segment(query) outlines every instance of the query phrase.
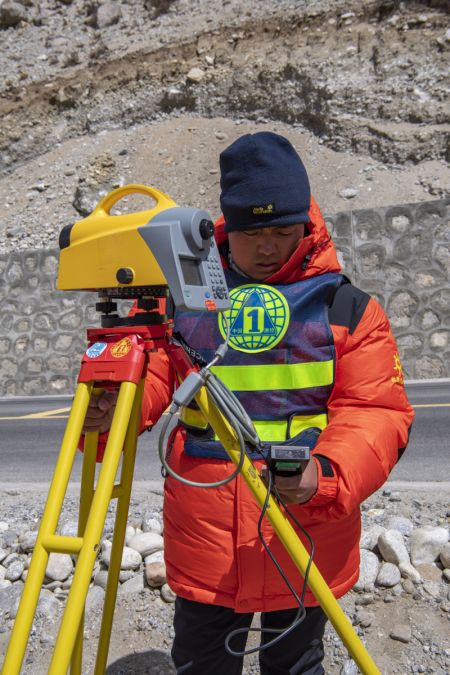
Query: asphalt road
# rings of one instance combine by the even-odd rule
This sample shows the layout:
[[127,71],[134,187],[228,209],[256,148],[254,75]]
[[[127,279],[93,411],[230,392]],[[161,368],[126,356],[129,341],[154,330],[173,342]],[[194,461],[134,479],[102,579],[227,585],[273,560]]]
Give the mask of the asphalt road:
[[[0,483],[35,482],[49,482],[52,477],[71,404],[71,397],[31,397],[27,398],[0,399]],[[450,481],[450,380],[431,380],[407,383],[408,396],[415,409],[416,415],[408,448],[403,457],[390,476],[390,480],[413,481]],[[144,433],[139,439],[135,476],[135,480],[162,480],[157,449],[158,436],[161,422],[149,433]],[[77,453],[71,478],[72,482],[80,480],[82,454]]]

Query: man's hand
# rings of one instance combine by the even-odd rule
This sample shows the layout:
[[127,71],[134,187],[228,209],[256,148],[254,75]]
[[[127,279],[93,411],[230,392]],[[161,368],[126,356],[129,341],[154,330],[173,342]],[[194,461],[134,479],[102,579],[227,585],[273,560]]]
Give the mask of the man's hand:
[[[289,477],[274,475],[275,486],[282,500],[287,504],[299,504],[307,502],[316,492],[318,484],[318,475],[317,466],[315,461],[312,457],[301,474]],[[264,467],[261,472],[261,476],[266,484],[268,483],[267,471]]]
[[103,433],[109,430],[113,417],[118,396],[118,391],[105,391],[98,395],[92,394],[88,408],[83,429],[83,433],[90,432],[96,432]]

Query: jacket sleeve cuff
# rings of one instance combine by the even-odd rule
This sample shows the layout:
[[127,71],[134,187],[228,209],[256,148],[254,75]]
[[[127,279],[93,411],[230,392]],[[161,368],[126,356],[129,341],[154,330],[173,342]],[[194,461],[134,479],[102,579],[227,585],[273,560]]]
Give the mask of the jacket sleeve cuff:
[[311,499],[307,502],[308,506],[312,506],[317,507],[326,505],[331,501],[336,499],[338,490],[338,478],[336,469],[329,459],[321,455],[314,455],[314,461],[316,462],[318,474],[318,485],[317,490]]

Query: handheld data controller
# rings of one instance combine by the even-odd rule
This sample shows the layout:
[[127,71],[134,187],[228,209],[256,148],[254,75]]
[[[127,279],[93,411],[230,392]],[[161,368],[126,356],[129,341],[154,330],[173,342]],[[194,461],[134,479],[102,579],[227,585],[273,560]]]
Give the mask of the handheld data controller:
[[[187,310],[222,311],[230,307],[228,292],[218,250],[214,240],[214,227],[208,212],[196,208],[178,207],[172,199],[158,190],[144,185],[133,184],[116,189],[103,198],[88,217],[62,229],[60,236],[60,259],[57,288],[61,290],[96,290],[104,297],[128,298],[165,297],[170,292],[176,307]],[[112,207],[123,197],[136,193],[147,195],[156,201],[156,206],[146,211],[116,215],[111,214]]]
[[288,477],[301,474],[306,467],[310,458],[310,448],[307,446],[285,445],[273,445],[270,447],[269,468],[275,475]]

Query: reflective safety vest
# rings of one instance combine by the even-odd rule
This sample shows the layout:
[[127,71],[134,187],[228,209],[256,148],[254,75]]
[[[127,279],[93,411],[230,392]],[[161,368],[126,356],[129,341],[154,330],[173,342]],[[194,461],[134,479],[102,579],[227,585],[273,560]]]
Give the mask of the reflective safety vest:
[[[223,316],[204,312],[180,312],[175,315],[175,328],[191,348],[200,353],[206,362],[211,361],[219,344],[223,342],[229,330],[229,350],[221,364],[211,369],[235,394],[252,420],[262,442],[292,443],[299,442],[298,436],[312,427],[322,430],[327,425],[327,402],[334,384],[335,356],[332,334],[328,318],[328,310],[337,289],[344,281],[343,275],[328,273],[290,284],[268,285],[256,282],[249,283],[235,272],[225,271],[232,307]],[[180,423],[186,428],[185,452],[192,456],[229,459],[200,411],[194,402],[180,412]],[[250,453],[254,457],[261,457],[257,454]]]

